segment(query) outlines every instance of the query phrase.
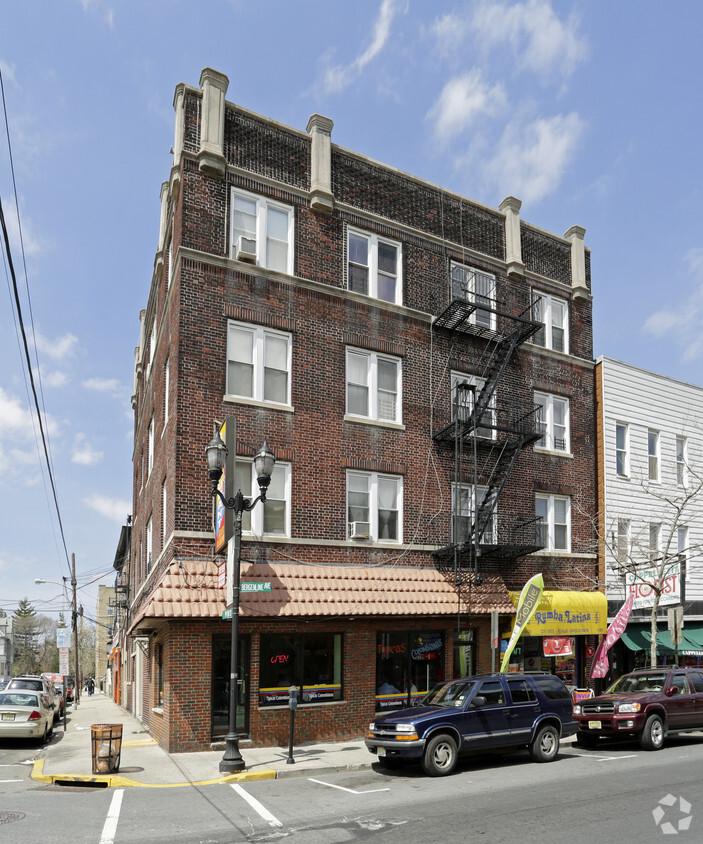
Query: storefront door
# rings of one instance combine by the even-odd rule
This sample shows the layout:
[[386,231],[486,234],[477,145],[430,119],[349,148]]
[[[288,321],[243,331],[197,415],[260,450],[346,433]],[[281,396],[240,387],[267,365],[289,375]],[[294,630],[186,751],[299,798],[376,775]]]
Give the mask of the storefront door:
[[[213,740],[223,738],[228,733],[229,723],[229,688],[231,649],[231,635],[213,635],[212,658],[212,676],[211,735]],[[249,696],[250,656],[250,637],[240,636],[238,644],[238,684],[236,726],[238,735],[249,736]]]

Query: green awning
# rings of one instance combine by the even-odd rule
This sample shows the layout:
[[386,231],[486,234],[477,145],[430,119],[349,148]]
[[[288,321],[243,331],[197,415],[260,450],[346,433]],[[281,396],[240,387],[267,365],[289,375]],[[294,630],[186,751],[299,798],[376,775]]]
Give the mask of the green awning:
[[[678,647],[678,654],[684,656],[703,656],[703,625],[691,622],[684,627],[682,640]],[[651,643],[651,634],[649,625],[634,625],[630,624],[623,633],[621,639],[628,648],[633,651],[643,650],[649,652]],[[657,634],[657,653],[664,656],[675,655],[676,651],[672,643],[669,630],[659,630]]]

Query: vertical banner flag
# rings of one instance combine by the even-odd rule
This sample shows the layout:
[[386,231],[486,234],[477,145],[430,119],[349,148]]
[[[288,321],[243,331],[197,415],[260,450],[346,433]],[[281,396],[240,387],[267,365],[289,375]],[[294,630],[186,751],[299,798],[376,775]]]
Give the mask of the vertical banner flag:
[[630,591],[629,595],[612,623],[608,629],[596,652],[590,675],[590,679],[602,679],[608,673],[609,667],[609,662],[607,652],[620,638],[626,627],[633,607],[634,597],[634,592]]
[[519,599],[516,614],[515,625],[502,661],[500,672],[505,673],[513,650],[524,628],[529,622],[536,611],[542,596],[544,588],[543,575],[539,573],[531,578],[524,586]]

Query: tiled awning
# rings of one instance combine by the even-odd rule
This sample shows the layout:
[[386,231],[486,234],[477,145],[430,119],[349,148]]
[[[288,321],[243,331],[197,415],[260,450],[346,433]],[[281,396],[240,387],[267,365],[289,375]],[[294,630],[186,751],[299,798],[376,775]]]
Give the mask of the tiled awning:
[[[241,591],[240,596],[240,618],[322,617],[346,615],[363,616],[429,616],[457,614],[457,591],[453,584],[435,569],[398,566],[378,567],[350,566],[319,566],[303,564],[246,563],[241,566],[241,583],[246,584],[270,584],[269,591]],[[133,620],[132,629],[148,620],[207,619],[221,618],[226,606],[224,589],[217,588],[217,571],[214,563],[201,561],[182,561],[172,563],[159,584],[148,597]],[[515,613],[509,594],[500,575],[485,575],[480,586],[471,587],[471,613],[485,614],[495,610],[504,613]],[[462,590],[462,612],[467,612],[468,590]]]

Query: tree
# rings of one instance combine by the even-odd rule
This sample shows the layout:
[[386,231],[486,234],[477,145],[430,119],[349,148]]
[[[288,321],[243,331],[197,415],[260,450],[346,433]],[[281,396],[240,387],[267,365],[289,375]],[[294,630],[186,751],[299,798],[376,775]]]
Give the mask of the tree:
[[18,607],[13,614],[13,620],[15,655],[13,671],[15,675],[38,673],[40,666],[40,650],[41,622],[35,610],[27,598],[20,600]]

